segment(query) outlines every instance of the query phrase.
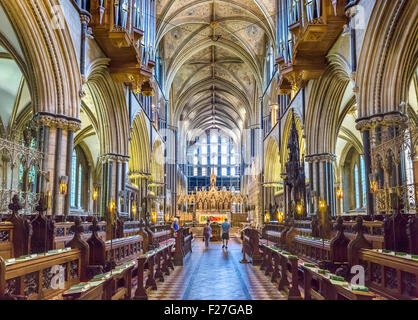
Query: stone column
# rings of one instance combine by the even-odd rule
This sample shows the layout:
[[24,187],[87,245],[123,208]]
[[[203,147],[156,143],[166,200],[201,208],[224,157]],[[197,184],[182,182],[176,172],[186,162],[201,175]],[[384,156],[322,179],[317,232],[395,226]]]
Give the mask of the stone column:
[[[47,214],[58,215],[67,214],[67,199],[69,195],[71,185],[70,181],[72,165],[68,157],[72,157],[72,152],[74,133],[81,127],[81,121],[77,119],[45,112],[37,112],[34,117],[41,128],[41,136],[42,138],[41,149],[44,154],[44,158],[41,169],[42,173],[38,178],[40,184],[39,191],[45,193],[49,192],[51,196],[50,201],[50,206],[47,211]],[[67,176],[67,196],[60,195],[60,180],[61,176]]]

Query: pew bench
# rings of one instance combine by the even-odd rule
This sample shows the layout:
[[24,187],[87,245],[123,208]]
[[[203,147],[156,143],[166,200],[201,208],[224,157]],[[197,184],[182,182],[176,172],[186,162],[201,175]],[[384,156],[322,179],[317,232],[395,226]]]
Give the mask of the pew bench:
[[0,225],[0,257],[2,257],[6,259],[14,257],[14,248],[13,244],[14,236],[14,227],[12,223],[10,222],[1,222]]
[[303,259],[312,262],[317,262],[323,260],[330,260],[330,240],[324,240],[317,238],[306,236],[298,235],[294,237],[293,246],[293,250],[295,254],[299,256]]
[[242,238],[242,248],[243,256],[242,263],[246,263],[248,262],[246,258],[249,257],[253,265],[259,265],[262,261],[262,251],[260,251],[260,239],[258,231],[249,227],[247,227],[241,230]]
[[119,266],[106,273],[97,275],[87,282],[82,282],[71,287],[62,294],[63,300],[115,300],[130,299],[132,290],[132,274],[133,270],[136,265],[136,261],[129,261]]
[[141,249],[142,237],[138,235],[132,236],[124,238],[114,239],[112,241],[108,240],[105,243],[106,247],[105,248],[105,257],[107,261],[115,261],[117,265],[130,260],[136,259]]
[[[344,278],[335,275],[326,270],[320,269],[312,263],[303,262],[298,264],[303,273],[304,300],[310,300],[313,298],[316,300],[372,300],[375,296],[375,294],[369,291],[368,287],[353,286],[346,282]],[[314,281],[315,285],[312,285]]]
[[[170,268],[174,270],[174,266],[172,262],[173,258],[173,246],[177,243],[173,240],[169,240],[164,244],[157,248],[146,252],[138,256],[137,287],[135,291],[135,295],[133,299],[138,300],[148,300],[147,289],[157,290],[157,286],[156,279],[164,282],[163,272],[168,276]],[[145,269],[148,269],[148,276],[145,281]]]
[[[59,222],[54,224],[54,248],[56,249],[65,248],[68,242],[72,240],[74,233],[71,229],[75,222]],[[90,222],[83,222],[82,226],[84,230],[81,236],[83,240],[87,241],[91,234],[89,227],[93,224]],[[101,222],[96,223],[100,229],[97,234],[104,241],[106,238],[106,222]]]
[[[0,297],[4,299],[12,299],[17,296],[23,299],[31,300],[50,299],[64,291],[74,284],[79,283],[81,276],[81,253],[79,249],[64,248],[66,249],[53,250],[49,251],[45,254],[33,254],[6,260],[0,257]],[[58,285],[60,271],[63,276],[61,286]]]
[[383,296],[389,299],[413,300],[418,298],[418,255],[413,255],[401,252],[395,252],[387,250],[377,249],[368,250],[363,248],[360,253],[360,264],[365,267],[366,277],[366,285]]
[[289,300],[297,300],[301,299],[301,295],[299,287],[298,274],[298,258],[290,253],[277,247],[278,246],[267,244],[261,244],[263,252],[263,259],[261,264],[266,271],[266,275],[272,272],[271,279],[272,282],[278,282],[278,290],[286,292]]

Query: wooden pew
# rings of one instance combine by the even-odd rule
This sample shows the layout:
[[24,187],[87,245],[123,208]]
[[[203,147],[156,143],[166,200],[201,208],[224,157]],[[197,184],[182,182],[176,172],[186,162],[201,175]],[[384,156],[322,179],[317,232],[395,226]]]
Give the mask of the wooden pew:
[[287,298],[290,300],[301,300],[301,294],[299,289],[298,270],[298,258],[286,251],[281,249],[274,245],[270,245],[262,242],[263,251],[269,253],[263,257],[265,259],[269,259],[268,257],[273,258],[269,261],[263,261],[263,263],[267,269],[271,268],[272,276],[272,281],[278,282],[278,290],[283,291],[287,291]]
[[[59,222],[54,224],[54,237],[53,244],[55,249],[57,249],[65,247],[69,241],[73,238],[73,233],[70,228],[74,225],[74,222]],[[90,228],[92,224],[91,222],[83,222],[82,224],[83,230],[81,235],[83,240],[89,239],[91,235],[91,231]],[[99,229],[98,232],[99,237],[103,240],[107,239],[106,238],[106,222],[102,221],[97,223]]]
[[318,300],[371,300],[376,296],[365,288],[363,289],[367,291],[361,291],[355,286],[350,286],[345,280],[345,279],[332,274],[326,270],[322,270],[312,264],[306,263],[300,263],[298,268],[302,268],[303,276],[304,299],[309,300],[313,299]]
[[1,222],[0,225],[0,257],[2,257],[5,259],[11,258],[15,256],[14,253],[14,227],[12,223],[10,222]]
[[[4,258],[14,257],[18,257],[24,255],[29,254],[30,250],[30,245],[32,233],[32,226],[28,218],[18,213],[22,208],[18,195],[14,195],[11,202],[8,207],[12,212],[8,222],[12,224],[13,230],[6,232],[2,226],[0,226],[1,241],[0,246],[0,255]],[[5,243],[7,248],[10,255],[4,254]],[[11,241],[8,245],[5,242],[6,237]]]
[[123,229],[124,237],[132,236],[134,235],[138,235],[140,227],[140,221],[125,221],[123,225]]
[[289,229],[289,227],[285,225],[277,223],[277,222],[266,223],[265,225],[262,229],[262,238],[265,239],[270,242],[274,242],[276,244],[281,247],[284,247],[286,244],[286,234]]
[[151,226],[147,221],[145,230],[147,231],[148,235],[149,249],[156,248],[162,243],[173,237],[173,230],[172,230],[170,225],[168,224],[156,225]]
[[190,231],[190,228],[186,227],[181,227],[176,233],[175,240],[174,263],[174,265],[178,266],[182,266],[184,257],[186,257],[187,254],[192,252],[192,245],[193,235]]
[[[78,249],[70,249],[65,251],[58,251],[56,250],[50,251],[45,254],[35,254],[18,258],[14,260],[5,260],[0,257],[0,297],[3,299],[12,299],[17,297],[31,300],[48,299],[57,295],[74,284],[80,282],[82,266],[81,257],[81,251]],[[57,272],[63,272],[64,276],[64,280],[61,289],[54,286],[58,278]]]
[[259,234],[257,230],[249,227],[247,227],[241,230],[242,236],[242,248],[243,256],[242,263],[246,263],[248,262],[246,258],[249,257],[253,265],[260,265],[262,261],[262,251],[260,251],[260,241]]
[[[364,231],[364,236],[367,241],[371,242],[372,248],[380,249],[384,247],[383,225],[383,221],[363,221]],[[355,232],[356,224],[356,220],[351,220],[349,221],[344,221],[343,223],[345,230],[344,234],[349,240],[353,240],[356,236],[356,230]],[[336,232],[333,232],[332,235],[336,235]]]
[[365,266],[366,278],[366,285],[385,297],[390,299],[413,300],[418,298],[418,256],[399,252],[397,253],[387,250],[375,249],[371,250],[364,249],[360,251],[359,261],[361,265]]
[[94,219],[90,227],[91,235],[87,242],[89,246],[89,272],[91,276],[108,271],[118,265],[131,260],[135,260],[140,252],[142,247],[142,237],[138,235],[122,238],[104,241],[101,238],[98,233],[100,229],[97,219]]
[[119,300],[123,299],[127,300],[131,298],[132,286],[132,274],[133,270],[136,265],[136,261],[130,261],[121,265],[120,265],[106,273],[97,275],[92,279],[90,281],[77,284],[65,291],[62,296],[64,300]]
[[[178,244],[174,240],[170,239],[163,244],[157,248],[144,253],[139,256],[138,259],[137,286],[133,299],[138,300],[147,300],[148,296],[146,290],[146,289],[150,288],[153,290],[157,290],[157,286],[156,279],[161,281],[161,275],[158,273],[161,260],[163,265],[162,270],[170,268],[175,269],[171,262],[173,258],[172,251],[173,253],[173,246]],[[144,281],[145,267],[148,266],[148,276],[145,282]]]

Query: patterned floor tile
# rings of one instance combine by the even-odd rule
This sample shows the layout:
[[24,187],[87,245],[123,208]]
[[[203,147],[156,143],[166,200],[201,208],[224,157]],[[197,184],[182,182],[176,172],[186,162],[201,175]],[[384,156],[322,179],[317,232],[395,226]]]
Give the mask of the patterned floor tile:
[[148,290],[149,300],[251,300],[258,299],[279,300],[285,298],[277,289],[277,284],[271,282],[269,277],[265,276],[263,271],[259,270],[259,267],[254,267],[250,264],[241,264],[242,255],[240,242],[238,238],[232,238],[227,249],[222,249],[220,242],[211,243],[209,249],[205,249],[202,241],[198,238],[193,243],[193,251],[185,260],[184,267],[176,267],[170,275],[165,277],[165,281],[157,283],[158,287],[157,291]]

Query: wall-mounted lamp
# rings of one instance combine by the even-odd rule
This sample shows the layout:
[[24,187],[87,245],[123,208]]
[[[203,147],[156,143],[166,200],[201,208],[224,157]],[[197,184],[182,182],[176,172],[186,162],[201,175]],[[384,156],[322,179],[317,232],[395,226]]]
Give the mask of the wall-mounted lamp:
[[165,222],[168,223],[170,219],[170,217],[169,213],[166,213],[165,216]]
[[322,200],[319,200],[319,208],[321,209],[325,209],[327,205],[326,206],[326,202],[323,198]]
[[111,225],[114,225],[116,219],[114,218],[116,218],[115,213],[116,209],[115,211],[116,206],[115,205],[115,201],[113,200],[112,199],[109,203],[108,207],[110,215],[111,223]]
[[66,176],[61,176],[59,182],[59,186],[60,194],[65,195],[67,194],[68,184],[68,177]]
[[370,190],[371,193],[375,193],[376,192],[378,188],[378,184],[376,180],[376,178],[374,174],[369,174]]
[[343,199],[344,196],[343,191],[340,187],[337,191],[336,196],[337,194],[337,199]]
[[153,223],[155,224],[157,221],[157,212],[155,211],[154,210],[151,214],[151,218]]
[[93,193],[92,197],[94,201],[97,200],[98,193],[98,189],[96,188],[93,189]]
[[297,203],[296,210],[299,215],[301,215],[303,211],[303,205],[304,204],[300,203],[298,205]]
[[264,218],[264,222],[266,223],[270,222],[270,213],[265,213]]
[[134,201],[132,204],[132,212],[133,216],[135,216],[137,212],[136,202]]
[[277,214],[277,218],[279,223],[282,223],[284,218],[284,214],[283,211],[279,211]]

